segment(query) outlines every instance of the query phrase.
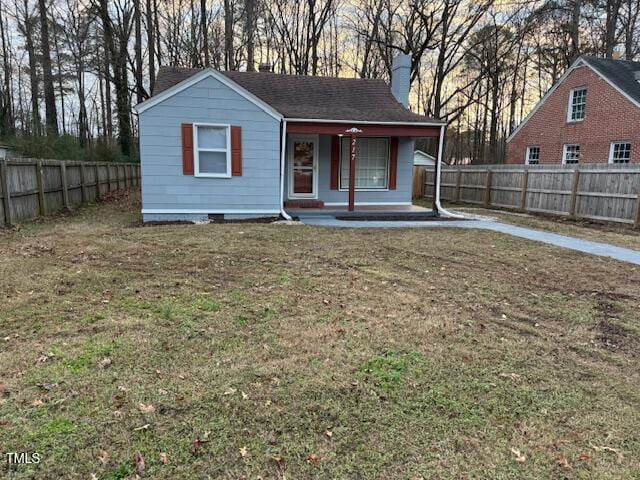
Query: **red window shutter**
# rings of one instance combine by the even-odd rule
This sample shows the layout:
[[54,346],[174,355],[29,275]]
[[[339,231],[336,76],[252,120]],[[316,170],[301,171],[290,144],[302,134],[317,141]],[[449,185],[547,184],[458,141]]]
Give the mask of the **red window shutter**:
[[339,188],[340,159],[340,136],[334,135],[331,140],[331,171],[330,186],[331,190],[338,190]]
[[392,137],[390,140],[389,165],[389,176],[388,187],[391,191],[396,189],[397,175],[397,168],[398,146],[398,137]]
[[242,143],[241,126],[231,126],[231,150],[232,166],[231,168],[232,172],[232,176],[242,176]]
[[183,174],[186,175],[194,175],[194,158],[193,135],[193,124],[181,124],[182,140],[182,152]]

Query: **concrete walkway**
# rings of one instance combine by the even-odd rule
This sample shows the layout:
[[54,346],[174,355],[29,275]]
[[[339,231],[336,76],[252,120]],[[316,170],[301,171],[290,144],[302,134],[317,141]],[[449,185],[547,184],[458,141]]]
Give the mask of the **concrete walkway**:
[[303,224],[330,227],[364,228],[473,228],[494,231],[530,240],[537,241],[563,248],[599,256],[611,258],[640,266],[640,251],[615,246],[603,243],[595,242],[538,230],[520,227],[491,220],[431,221],[348,221],[337,220],[331,215],[322,216],[310,216],[300,215],[300,220]]

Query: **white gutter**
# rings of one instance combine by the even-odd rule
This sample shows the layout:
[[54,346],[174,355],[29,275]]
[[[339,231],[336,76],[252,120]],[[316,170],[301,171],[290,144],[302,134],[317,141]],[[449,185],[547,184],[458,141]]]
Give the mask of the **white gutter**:
[[436,182],[435,201],[435,205],[438,212],[448,217],[461,219],[465,217],[461,215],[450,212],[442,207],[440,197],[441,184],[442,162],[444,142],[444,136],[446,128],[446,125],[442,125],[440,131],[438,150],[437,163],[437,173],[435,181]]
[[287,120],[282,118],[281,149],[281,161],[280,184],[280,213],[282,217],[286,220],[291,221],[292,217],[285,211],[284,206],[284,183],[285,171],[286,149],[286,132]]

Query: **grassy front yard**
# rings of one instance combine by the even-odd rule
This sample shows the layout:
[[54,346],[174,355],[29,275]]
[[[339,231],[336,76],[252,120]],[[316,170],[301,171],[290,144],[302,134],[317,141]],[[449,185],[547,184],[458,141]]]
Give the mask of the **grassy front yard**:
[[453,229],[369,230],[336,230],[299,226],[252,224],[137,227],[137,204],[125,201],[84,209],[71,217],[29,225],[0,236],[0,451],[41,452],[40,465],[0,467],[0,474],[13,478],[127,478],[137,473],[143,478],[360,478],[364,479],[559,478],[637,478],[640,474],[640,268],[606,259],[591,257],[489,232]]

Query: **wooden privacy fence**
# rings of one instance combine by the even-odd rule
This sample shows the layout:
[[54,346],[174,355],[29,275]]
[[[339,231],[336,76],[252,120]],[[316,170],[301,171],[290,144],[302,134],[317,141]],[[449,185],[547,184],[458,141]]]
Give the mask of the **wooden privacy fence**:
[[[442,171],[441,182],[441,196],[443,200],[479,204],[487,208],[494,207],[533,212],[540,212],[582,218],[627,223],[640,228],[640,165],[583,164],[579,165],[475,165],[445,166]],[[430,168],[425,175],[425,195],[430,197],[433,191],[434,171]]]
[[82,162],[74,161],[22,159],[12,159],[8,160],[0,160],[0,225],[10,226],[17,222],[65,209],[70,209],[72,206],[95,201],[101,196],[110,191],[139,185],[140,169],[139,164],[129,163]]

